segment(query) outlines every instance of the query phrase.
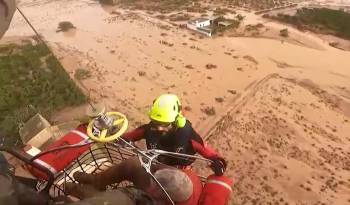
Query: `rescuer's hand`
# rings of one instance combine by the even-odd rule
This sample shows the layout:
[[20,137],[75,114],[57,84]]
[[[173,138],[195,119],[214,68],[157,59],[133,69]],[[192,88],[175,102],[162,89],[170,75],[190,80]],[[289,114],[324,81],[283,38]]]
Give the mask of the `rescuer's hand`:
[[211,165],[210,166],[214,173],[218,176],[222,176],[226,169],[227,165],[226,161],[222,158],[220,157],[216,157],[211,159],[213,161]]

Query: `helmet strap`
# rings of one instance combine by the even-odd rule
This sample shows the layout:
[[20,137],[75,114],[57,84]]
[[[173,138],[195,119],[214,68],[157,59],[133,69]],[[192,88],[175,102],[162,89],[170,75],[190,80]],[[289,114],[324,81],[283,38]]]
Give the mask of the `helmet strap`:
[[176,118],[175,123],[175,124],[177,128],[183,128],[185,126],[186,122],[186,118],[183,116],[182,115],[180,112]]

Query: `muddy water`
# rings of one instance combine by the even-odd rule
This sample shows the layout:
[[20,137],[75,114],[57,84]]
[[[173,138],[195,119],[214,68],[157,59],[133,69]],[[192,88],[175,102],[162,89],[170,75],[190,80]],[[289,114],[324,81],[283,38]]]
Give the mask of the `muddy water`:
[[[21,4],[21,8],[50,45],[66,69],[73,76],[76,68],[84,68],[92,71],[93,77],[79,83],[94,101],[104,101],[112,109],[126,113],[131,122],[131,127],[147,120],[146,115],[148,105],[156,95],[165,92],[175,92],[181,97],[186,115],[194,124],[201,134],[206,135],[212,128],[218,119],[229,110],[234,109],[211,133],[208,143],[221,153],[229,162],[228,175],[233,177],[235,183],[234,204],[244,204],[249,197],[255,203],[255,199],[272,203],[281,198],[290,204],[298,204],[301,200],[315,204],[317,200],[325,201],[329,204],[345,204],[348,200],[349,190],[339,184],[337,193],[328,191],[317,191],[330,179],[349,178],[349,171],[339,171],[338,163],[342,165],[344,158],[334,158],[334,156],[344,156],[349,147],[345,140],[341,143],[332,141],[329,136],[343,140],[348,139],[349,128],[350,70],[350,53],[334,49],[313,35],[299,32],[289,27],[291,35],[317,49],[297,45],[270,39],[238,38],[221,37],[212,39],[195,36],[188,31],[171,27],[167,30],[163,26],[171,26],[166,22],[161,22],[138,11],[138,16],[117,8],[105,8],[91,1],[62,1],[27,1]],[[34,34],[17,14],[6,37],[23,36]],[[65,33],[56,33],[57,26],[60,21],[70,21],[78,28]],[[254,24],[265,21],[249,13],[244,24]],[[68,109],[56,119],[62,121],[77,113]],[[286,26],[270,22],[264,23],[278,31]],[[306,180],[311,180],[309,191],[299,188]],[[335,155],[326,153],[333,153],[332,146],[343,148]],[[338,166],[327,165],[319,167],[319,163],[328,161]],[[115,9],[122,14],[109,14]]]
[[[131,120],[131,127],[146,120],[148,105],[156,95],[165,92],[176,92],[183,100],[186,114],[204,136],[211,128],[216,120],[221,117],[245,90],[245,88],[268,74],[277,72],[287,76],[299,78],[313,78],[317,83],[330,84],[343,84],[349,86],[349,81],[345,76],[350,76],[349,63],[350,52],[344,52],[328,47],[323,50],[311,49],[274,40],[243,38],[200,38],[191,34],[191,32],[177,28],[139,12],[135,15],[130,12],[116,8],[104,7],[93,1],[27,1],[19,5],[37,29],[49,43],[69,73],[73,76],[75,69],[80,68],[89,69],[93,74],[92,78],[80,82],[86,92],[96,101],[103,101],[111,108],[126,113]],[[7,36],[19,36],[32,35],[33,33],[17,13]],[[78,28],[65,33],[56,33],[57,26],[60,21],[70,21]],[[282,69],[277,66],[275,61],[286,63],[293,66]],[[214,64],[214,68],[207,69],[207,64]],[[114,9],[122,14],[110,14]],[[330,75],[331,71],[340,75]],[[166,25],[171,29],[163,29]],[[214,107],[215,113],[210,112]],[[249,19],[258,18],[253,16]]]

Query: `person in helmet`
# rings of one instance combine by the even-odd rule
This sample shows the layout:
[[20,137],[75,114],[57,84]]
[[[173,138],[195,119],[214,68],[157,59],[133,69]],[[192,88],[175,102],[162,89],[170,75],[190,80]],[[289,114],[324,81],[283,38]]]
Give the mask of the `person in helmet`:
[[[163,94],[156,98],[153,103],[148,115],[150,119],[150,122],[139,127],[132,131],[125,133],[122,137],[129,141],[137,141],[145,138],[146,144],[148,149],[157,149],[191,155],[198,153],[204,157],[213,161],[212,166],[211,166],[216,175],[222,175],[226,168],[226,161],[215,152],[207,146],[204,143],[201,137],[193,128],[190,121],[185,118],[182,114],[180,100],[175,94]],[[172,166],[176,166],[179,168],[188,166],[192,164],[194,160],[192,159],[181,159],[169,156],[165,157],[163,156],[158,160],[163,163]]]

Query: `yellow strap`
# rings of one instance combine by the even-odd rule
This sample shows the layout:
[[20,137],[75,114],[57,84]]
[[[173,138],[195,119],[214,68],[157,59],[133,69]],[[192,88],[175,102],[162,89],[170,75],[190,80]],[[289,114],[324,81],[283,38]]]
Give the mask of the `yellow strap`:
[[99,137],[101,140],[105,139],[107,134],[107,129],[106,129],[102,130],[102,131]]

